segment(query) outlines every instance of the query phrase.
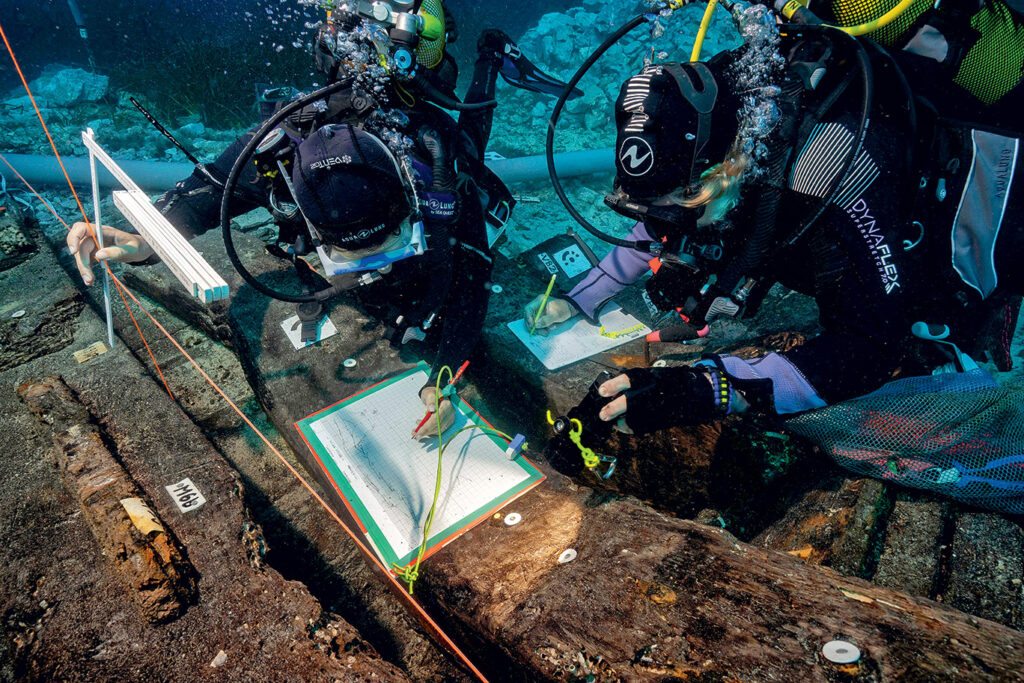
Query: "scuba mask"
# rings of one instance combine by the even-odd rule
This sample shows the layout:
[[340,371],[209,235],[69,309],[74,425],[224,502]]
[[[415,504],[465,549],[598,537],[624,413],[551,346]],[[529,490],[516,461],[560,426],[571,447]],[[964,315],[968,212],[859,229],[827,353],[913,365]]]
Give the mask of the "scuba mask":
[[422,255],[426,249],[426,245],[423,221],[417,221],[411,224],[409,241],[403,245],[375,254],[368,255],[357,259],[347,258],[334,249],[329,249],[323,244],[317,249],[320,260],[328,276],[369,271],[385,271],[395,263],[416,256]]

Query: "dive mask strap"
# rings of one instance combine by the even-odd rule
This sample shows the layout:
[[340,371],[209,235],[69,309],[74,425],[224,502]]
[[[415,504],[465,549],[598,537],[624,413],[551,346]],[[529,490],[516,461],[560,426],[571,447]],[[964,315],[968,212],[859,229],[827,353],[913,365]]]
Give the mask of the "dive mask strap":
[[700,173],[697,168],[697,161],[702,155],[711,135],[712,115],[718,97],[718,85],[712,73],[704,62],[692,62],[685,64],[665,64],[665,70],[674,80],[682,96],[698,114],[697,131],[694,138],[693,156],[691,160],[688,184],[692,184],[699,180]]

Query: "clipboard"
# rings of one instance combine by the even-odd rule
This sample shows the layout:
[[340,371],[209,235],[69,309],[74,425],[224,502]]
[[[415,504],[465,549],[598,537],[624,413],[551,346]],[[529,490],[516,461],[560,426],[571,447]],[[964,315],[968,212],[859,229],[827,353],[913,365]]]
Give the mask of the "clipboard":
[[[417,393],[429,377],[429,366],[424,363],[296,422],[298,430],[378,556],[389,567],[406,567],[414,562],[422,542],[423,523],[432,505],[437,465],[437,440],[420,441],[411,439],[411,431],[425,411]],[[446,439],[462,428],[477,426],[456,436],[445,452],[438,506],[424,558],[431,556],[450,542],[542,482],[546,475],[522,455],[510,461],[505,454],[507,444],[495,435],[478,428],[491,426],[465,401],[457,395],[452,398],[457,413],[454,425],[445,434]]]

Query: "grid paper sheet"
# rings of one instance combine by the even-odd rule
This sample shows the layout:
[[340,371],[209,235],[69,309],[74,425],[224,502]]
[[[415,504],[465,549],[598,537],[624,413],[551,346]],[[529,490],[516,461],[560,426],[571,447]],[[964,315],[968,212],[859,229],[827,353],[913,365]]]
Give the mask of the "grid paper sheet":
[[529,323],[522,319],[507,324],[513,333],[548,370],[556,370],[589,357],[615,348],[635,339],[642,338],[652,330],[616,305],[608,308],[600,317],[600,323],[608,332],[613,333],[633,328],[632,332],[613,338],[601,335],[599,326],[594,326],[580,316],[554,327],[547,336],[529,334]]
[[[437,440],[421,441],[411,439],[412,428],[423,418],[424,407],[417,394],[427,380],[427,373],[420,370],[355,400],[310,419],[309,426],[368,514],[369,519],[360,519],[364,525],[375,524],[400,564],[417,552],[422,541],[422,528],[432,503],[437,469]],[[431,531],[431,544],[440,542],[494,507],[494,502],[534,477],[519,460],[509,462],[502,447],[480,429],[473,429],[458,435],[445,450],[440,498]],[[465,405],[459,405],[454,425],[446,434],[446,438],[471,423]],[[377,546],[382,545],[372,532],[371,538]],[[396,561],[385,552],[385,561]]]

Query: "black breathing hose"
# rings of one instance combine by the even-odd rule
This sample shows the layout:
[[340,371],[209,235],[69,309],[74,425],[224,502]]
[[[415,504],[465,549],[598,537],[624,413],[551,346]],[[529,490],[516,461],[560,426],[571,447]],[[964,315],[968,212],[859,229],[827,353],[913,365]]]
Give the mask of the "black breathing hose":
[[287,105],[262,125],[252,137],[235,162],[225,183],[220,212],[222,234],[226,252],[233,266],[245,281],[256,290],[272,298],[291,303],[306,303],[323,300],[343,290],[340,284],[326,290],[310,294],[296,295],[279,292],[263,284],[243,266],[233,243],[231,223],[230,203],[243,168],[248,164],[255,150],[266,136],[294,113],[314,102],[325,99],[351,85],[353,79],[347,79],[329,85]]
[[866,50],[859,40],[839,29],[825,25],[805,24],[780,26],[780,30],[830,32],[834,35],[841,35],[853,46],[859,68],[861,72],[863,89],[859,122],[854,144],[850,150],[829,192],[822,199],[811,218],[807,221],[780,245],[779,249],[794,246],[817,221],[837,197],[843,185],[848,179],[861,152],[869,125],[874,96],[874,81],[872,65]]
[[425,94],[427,100],[447,110],[462,112],[469,112],[496,108],[498,103],[495,99],[478,102],[468,103],[461,102],[441,92],[435,85],[425,78],[422,78],[415,81],[415,85]]
[[556,104],[548,123],[545,153],[550,181],[561,202],[573,219],[594,236],[613,245],[634,249],[642,252],[655,254],[660,252],[661,245],[653,241],[631,241],[618,238],[604,232],[589,222],[574,206],[562,187],[555,167],[553,147],[555,130],[560,116],[569,96],[582,78],[599,58],[625,35],[640,25],[650,21],[649,15],[639,15],[624,24],[600,45],[580,67],[566,86]]

